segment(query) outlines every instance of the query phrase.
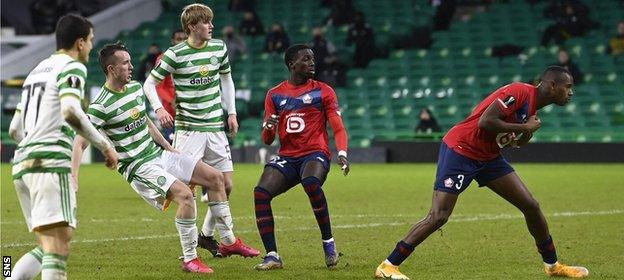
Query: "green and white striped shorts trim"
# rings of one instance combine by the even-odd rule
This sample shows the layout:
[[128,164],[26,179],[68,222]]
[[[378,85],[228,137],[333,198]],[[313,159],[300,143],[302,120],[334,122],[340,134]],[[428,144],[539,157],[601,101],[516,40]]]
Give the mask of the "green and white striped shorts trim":
[[14,180],[16,191],[29,231],[42,226],[65,222],[71,227],[76,228],[77,223],[76,216],[77,207],[75,191],[70,184],[69,173],[65,172],[60,173],[29,173],[25,174],[19,179]]

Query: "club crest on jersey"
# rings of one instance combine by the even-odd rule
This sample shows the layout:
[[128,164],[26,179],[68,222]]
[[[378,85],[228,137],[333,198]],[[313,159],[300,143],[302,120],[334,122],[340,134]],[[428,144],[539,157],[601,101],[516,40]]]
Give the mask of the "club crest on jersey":
[[79,77],[75,76],[69,76],[67,80],[67,84],[72,88],[81,88],[81,81]]
[[140,117],[140,113],[139,109],[135,108],[134,108],[131,110],[130,117],[135,120],[139,118]]
[[203,65],[201,67],[200,65],[199,71],[200,75],[205,76],[207,76],[209,72],[209,70],[207,66]]
[[447,188],[452,188],[454,184],[454,181],[450,178],[446,178],[448,179],[444,180],[444,186]]
[[136,102],[140,105],[144,104],[143,103],[143,98],[141,96],[137,96],[136,98]]
[[215,56],[213,56],[209,58],[209,61],[211,65],[218,65],[219,63],[219,59]]
[[307,95],[303,96],[302,100],[304,104],[310,104],[312,103],[312,99],[313,99],[309,94],[305,94]]

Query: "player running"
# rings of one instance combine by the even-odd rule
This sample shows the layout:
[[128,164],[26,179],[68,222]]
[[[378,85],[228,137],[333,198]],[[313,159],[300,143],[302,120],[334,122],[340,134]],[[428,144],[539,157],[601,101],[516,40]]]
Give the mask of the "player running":
[[[213,26],[212,21],[214,14],[210,8],[202,4],[192,4],[185,7],[181,15],[182,28],[188,36],[188,40],[169,48],[164,54],[145,82],[145,92],[161,123],[165,127],[173,125],[173,119],[162,107],[156,92],[156,85],[168,75],[172,75],[176,91],[176,108],[175,131],[173,146],[178,150],[195,158],[200,159],[223,173],[226,191],[229,196],[233,186],[233,165],[229,145],[224,129],[222,102],[228,112],[227,121],[231,137],[235,136],[238,130],[234,95],[235,91],[225,43],[221,40],[212,39]],[[228,256],[239,241],[232,236],[220,236],[221,245],[214,238],[215,220],[214,213],[208,210],[198,239],[199,247],[207,249],[215,256],[219,255]],[[260,252],[254,249],[243,256],[257,256]]]
[[[196,273],[213,273],[212,269],[204,264],[198,257],[196,252],[197,240],[196,213],[193,195],[187,184],[200,184],[209,187],[211,201],[208,203],[212,212],[217,218],[217,227],[222,235],[234,237],[231,214],[224,187],[222,174],[217,170],[202,162],[187,155],[179,154],[166,140],[147,116],[145,98],[141,85],[131,80],[133,68],[127,48],[120,43],[106,45],[99,53],[99,60],[106,77],[106,81],[97,98],[89,105],[88,114],[91,121],[99,131],[111,141],[120,155],[119,173],[123,175],[137,193],[149,204],[162,211],[165,199],[171,199],[178,204],[175,220],[175,224],[179,234],[183,253],[183,270]],[[88,144],[79,136],[75,141],[72,159],[72,166],[76,179],[83,151]],[[232,249],[232,253],[243,254],[251,250],[240,241]]]
[[77,15],[69,14],[59,20],[56,27],[57,52],[39,63],[29,74],[24,82],[22,96],[16,112],[11,122],[9,134],[18,144],[14,157],[12,173],[16,191],[29,231],[35,233],[39,246],[22,256],[15,265],[11,274],[12,279],[32,279],[41,271],[42,279],[67,279],[66,264],[70,249],[70,241],[77,224],[76,215],[77,205],[75,192],[71,185],[70,171],[71,145],[75,132],[83,136],[103,153],[106,159],[106,166],[112,169],[117,165],[117,154],[110,144],[96,131],[81,108],[87,71],[83,63],[88,62],[89,54],[92,48],[93,26],[87,19]]
[[379,278],[402,279],[410,279],[399,271],[399,265],[413,252],[414,248],[422,242],[432,233],[445,224],[451,214],[460,193],[468,187],[473,179],[481,186],[486,186],[519,209],[523,213],[530,233],[535,240],[538,250],[542,257],[547,275],[579,278],[589,275],[588,269],[582,267],[565,265],[558,262],[556,251],[546,220],[538,204],[526,186],[500,152],[503,147],[517,147],[527,144],[534,132],[540,128],[541,123],[536,114],[537,110],[553,103],[562,106],[571,102],[573,81],[571,74],[564,68],[557,66],[550,66],[542,74],[541,81],[537,86],[521,83],[512,83],[497,89],[477,106],[469,117],[455,126],[446,134],[440,147],[437,171],[431,208],[426,217],[413,226],[405,238],[399,242],[389,256],[376,269],[375,276]]
[[266,164],[262,175],[254,191],[256,221],[258,229],[267,253],[262,262],[254,267],[258,270],[265,270],[283,268],[282,260],[278,254],[274,232],[274,224],[271,203],[272,199],[300,183],[308,196],[321,233],[326,264],[329,268],[338,264],[338,255],[332,234],[328,206],[322,187],[330,168],[330,160],[331,156],[328,145],[327,120],[332,127],[338,152],[338,160],[346,177],[349,171],[349,163],[347,159],[347,133],[341,118],[337,98],[333,89],[325,83],[311,79],[314,75],[314,55],[309,46],[300,44],[289,47],[285,54],[285,63],[291,74],[290,78],[268,91],[265,100],[265,112],[262,137],[265,144],[270,145],[274,140],[276,133],[279,133],[280,150],[277,157]]

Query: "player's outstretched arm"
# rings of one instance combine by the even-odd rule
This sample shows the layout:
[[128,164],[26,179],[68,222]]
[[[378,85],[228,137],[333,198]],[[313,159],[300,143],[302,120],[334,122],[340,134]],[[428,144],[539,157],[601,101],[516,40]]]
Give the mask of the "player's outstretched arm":
[[9,129],[9,136],[17,143],[21,142],[21,141],[24,137],[24,130],[21,111],[19,108],[15,111],[15,113],[11,121]]
[[67,97],[61,98],[61,112],[65,120],[78,134],[86,139],[102,152],[106,160],[106,166],[112,169],[116,169],[117,166],[118,156],[111,144],[101,135],[91,123],[81,107],[79,99],[69,95]]
[[145,94],[153,109],[156,114],[161,126],[166,127],[173,127],[173,119],[169,113],[165,110],[160,100],[155,86],[159,83],[154,76],[150,74],[147,78],[143,86],[143,89]]
[[492,132],[497,133],[504,133],[508,132],[521,133],[533,132],[539,129],[540,125],[539,119],[535,116],[531,116],[527,122],[522,124],[517,123],[513,123],[507,122],[503,120],[504,116],[503,112],[499,108],[495,101],[494,103],[490,104],[479,119],[478,124],[479,128]]
[[336,147],[338,151],[338,162],[342,169],[345,176],[349,173],[350,169],[350,165],[347,157],[348,137],[347,132],[342,121],[341,117],[338,115],[334,115],[329,117],[329,121],[333,131],[335,139]]
[[152,138],[158,144],[166,150],[169,151],[173,152],[178,153],[164,137],[160,132],[153,122],[147,117],[147,120],[148,130]]

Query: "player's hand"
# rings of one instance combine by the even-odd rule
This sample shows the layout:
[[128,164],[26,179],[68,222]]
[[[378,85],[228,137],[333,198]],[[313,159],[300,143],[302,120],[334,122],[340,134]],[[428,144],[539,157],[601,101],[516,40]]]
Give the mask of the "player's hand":
[[533,116],[530,116],[525,124],[526,130],[526,132],[531,133],[539,129],[541,125],[541,120],[535,115],[531,115]]
[[102,152],[105,158],[105,164],[109,169],[114,170],[117,168],[118,160],[118,155],[114,148],[112,146]]
[[234,114],[232,114],[228,116],[228,123],[229,129],[228,136],[234,138],[232,137],[236,137],[237,133],[238,133],[239,125],[237,121],[237,116]]
[[263,128],[268,130],[272,130],[277,126],[278,122],[278,115],[272,114],[265,122],[263,125]]
[[344,176],[347,176],[350,170],[350,165],[348,160],[346,156],[340,155],[338,157],[338,164],[340,165],[343,172]]
[[173,119],[169,113],[163,108],[159,108],[161,109],[156,110],[156,114],[159,121],[162,127],[169,128],[173,127]]

